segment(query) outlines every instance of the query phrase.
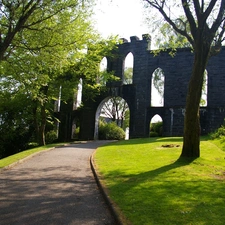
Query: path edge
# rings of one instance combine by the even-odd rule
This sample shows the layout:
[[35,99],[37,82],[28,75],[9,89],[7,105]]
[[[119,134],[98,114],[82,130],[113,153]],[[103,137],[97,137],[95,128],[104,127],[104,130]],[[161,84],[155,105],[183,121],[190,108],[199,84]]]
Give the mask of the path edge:
[[48,151],[54,150],[54,149],[69,145],[70,144],[63,144],[58,146],[47,148],[47,149],[36,152],[29,155],[14,162],[4,167],[0,168],[0,172],[4,172],[2,171],[8,170],[19,164],[23,163],[25,161],[29,160],[29,159],[34,157],[35,156]]
[[100,178],[100,176],[98,172],[97,171],[96,166],[94,160],[94,156],[97,150],[97,148],[92,154],[90,157],[90,163],[91,169],[93,173],[94,177],[99,188],[101,193],[102,193],[103,197],[111,212],[116,222],[116,224],[121,225],[131,225],[131,223],[127,221],[127,219],[123,215],[121,211],[114,201],[111,200],[109,196],[109,192],[108,190],[103,183]]

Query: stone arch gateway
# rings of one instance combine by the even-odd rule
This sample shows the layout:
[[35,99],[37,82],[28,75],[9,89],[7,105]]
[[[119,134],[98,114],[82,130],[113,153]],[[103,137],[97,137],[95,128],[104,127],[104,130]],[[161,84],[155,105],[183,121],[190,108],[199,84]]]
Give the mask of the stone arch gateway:
[[[183,130],[186,96],[188,84],[191,73],[193,61],[193,54],[189,48],[178,49],[174,57],[169,56],[169,50],[161,52],[156,55],[150,50],[151,40],[150,36],[145,34],[141,40],[135,36],[131,37],[129,42],[123,38],[123,43],[119,44],[116,54],[117,58],[108,58],[107,71],[114,71],[114,74],[119,77],[121,81],[107,83],[107,92],[100,95],[92,102],[87,102],[83,99],[84,108],[80,113],[75,112],[67,106],[66,110],[62,108],[59,116],[61,121],[59,131],[59,139],[64,141],[70,139],[71,135],[67,135],[71,129],[72,124],[70,124],[73,120],[75,116],[79,116],[80,126],[80,139],[85,140],[94,139],[95,121],[96,111],[101,101],[109,96],[120,96],[128,103],[130,111],[130,138],[149,137],[149,124],[152,117],[157,114],[160,115],[163,121],[163,136],[183,136]],[[207,86],[207,106],[200,108],[201,130],[202,135],[213,131],[223,124],[225,116],[225,50],[224,46],[219,54],[210,58],[207,68],[208,75]],[[160,107],[151,107],[149,103],[151,102],[151,86],[152,74],[158,68],[162,68],[165,77],[164,84],[164,106]],[[133,55],[134,60],[133,65],[133,80],[132,84],[122,84],[124,59],[130,51]]]

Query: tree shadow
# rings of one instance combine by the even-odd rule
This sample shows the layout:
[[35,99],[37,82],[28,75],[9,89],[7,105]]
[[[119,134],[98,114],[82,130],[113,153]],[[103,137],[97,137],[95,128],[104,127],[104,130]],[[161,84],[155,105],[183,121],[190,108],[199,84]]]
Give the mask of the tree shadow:
[[[225,219],[225,216],[221,207],[223,208],[224,194],[222,194],[224,189],[224,183],[215,181],[214,179],[205,180],[198,176],[193,180],[188,180],[178,177],[174,179],[174,174],[170,179],[169,174],[165,182],[165,176],[163,177],[164,181],[160,183],[160,175],[173,170],[175,174],[177,168],[184,167],[194,162],[195,159],[184,158],[180,158],[170,164],[153,170],[137,174],[126,174],[126,171],[115,170],[108,173],[107,177],[118,179],[120,180],[109,188],[114,201],[122,203],[123,211],[128,218],[131,218],[139,215],[139,224],[163,224],[169,224],[173,225],[177,224],[213,224],[212,221],[222,225],[221,218]],[[182,204],[178,203],[182,200]]]
[[36,225],[47,224],[51,225],[72,224],[115,224],[111,215],[104,203],[104,199],[99,191],[89,166],[89,157],[95,147],[102,143],[97,142],[93,144],[90,143],[86,144],[73,145],[57,148],[52,151],[43,152],[15,166],[5,169],[0,172],[0,224],[31,224]]
[[179,143],[183,141],[183,138],[181,137],[177,137],[161,138],[157,138],[149,137],[151,138],[146,138],[134,139],[119,141],[115,141],[111,143],[107,143],[109,144],[107,145],[116,146],[131,145],[138,144],[138,145],[151,143],[162,142],[166,142],[170,143],[179,142]]

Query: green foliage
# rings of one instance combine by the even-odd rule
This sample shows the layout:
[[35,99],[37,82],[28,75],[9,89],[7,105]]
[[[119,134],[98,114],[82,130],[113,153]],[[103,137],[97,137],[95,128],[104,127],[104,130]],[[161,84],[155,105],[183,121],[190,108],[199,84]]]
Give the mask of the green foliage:
[[0,100],[1,98],[0,105],[0,158],[19,152],[27,148],[28,143],[32,137],[34,129],[32,121],[32,103],[29,98],[29,97],[24,94],[22,90],[16,88],[16,85],[9,88],[8,92],[4,91],[5,87],[3,83],[1,83],[0,90]]
[[35,51],[41,51],[45,48],[54,46],[52,40],[57,46],[74,43],[74,39],[73,38],[69,40],[67,34],[63,32],[72,25],[77,22],[77,29],[80,30],[84,23],[82,23],[83,17],[88,18],[92,11],[93,1],[63,0],[53,1],[51,0],[41,1],[1,1],[1,10],[0,17],[1,31],[0,60],[5,59],[9,59],[9,56],[14,54],[18,49],[27,51],[32,54]]
[[128,108],[125,112],[125,118],[123,122],[123,127],[122,127],[125,132],[126,128],[129,128],[130,122],[130,111]]
[[[32,136],[32,132],[24,126],[20,125],[15,126],[17,127],[7,127],[6,130],[4,126],[1,126],[1,130],[0,135],[1,135],[0,140],[0,158],[6,157],[13,154],[23,151],[23,150],[28,148],[28,143],[30,140]],[[3,128],[3,132],[2,130]]]
[[74,128],[72,139],[77,139],[75,140],[79,139],[80,128],[78,125],[78,128],[77,126],[75,130]]
[[225,144],[225,121],[224,124],[215,131],[210,134],[211,139],[216,140],[218,140],[220,143]]
[[99,139],[102,140],[123,140],[125,137],[125,133],[123,129],[119,127],[114,123],[113,122],[109,123],[101,122],[99,124]]
[[57,134],[56,131],[52,130],[50,132],[49,130],[46,134],[46,138],[45,136],[46,140],[46,143],[49,144],[50,144],[56,141],[58,137],[57,138]]
[[[75,0],[55,1],[48,0],[44,1],[10,1],[11,3],[7,5],[7,1],[2,2],[0,17],[1,27],[0,64],[0,135],[1,155],[8,155],[26,149],[29,142],[37,142],[40,144],[45,144],[44,135],[46,132],[48,124],[52,124],[58,119],[54,117],[54,101],[59,99],[59,90],[61,90],[61,100],[65,102],[70,102],[76,92],[78,84],[81,78],[85,81],[83,97],[92,96],[99,94],[102,84],[96,84],[96,76],[101,77],[104,81],[113,77],[113,74],[105,74],[103,75],[99,73],[99,63],[104,56],[115,47],[116,39],[112,37],[107,40],[102,39],[99,35],[93,28],[90,19],[92,8],[92,1],[79,1]],[[12,31],[22,15],[23,11],[29,6],[34,7],[34,10],[29,17],[24,26],[17,30],[10,45],[5,50],[1,47],[6,47],[3,42],[7,39],[7,32]],[[54,134],[47,134],[46,136],[51,142],[54,137]],[[11,143],[10,147],[5,143]]]
[[[159,48],[160,49],[171,49],[170,51],[175,53],[177,48],[191,47],[190,46],[190,44],[186,38],[182,35],[178,33],[167,23],[163,23],[163,24],[159,26],[157,35],[156,40],[156,44]],[[181,18],[178,18],[176,21],[177,26],[181,28],[182,28],[182,23],[183,25]],[[186,18],[182,18],[183,20]],[[190,30],[190,28],[187,29]],[[186,22],[188,25],[187,21]]]
[[[119,126],[125,129],[127,127],[129,127],[129,125],[125,127],[123,126],[126,125],[129,123],[129,108],[127,103],[123,98],[116,96],[118,97],[113,97],[109,99],[109,100],[105,102],[101,110],[101,114],[105,116],[107,118],[109,118]],[[126,124],[124,124],[124,123],[126,119]]]
[[158,137],[160,135],[158,133],[154,131],[150,131],[150,135],[148,136],[153,137]]
[[161,68],[157,68],[154,72],[153,74],[152,83],[153,85],[156,89],[161,97],[163,98],[164,94],[164,80],[165,78],[163,70]]
[[158,137],[162,136],[163,128],[163,122],[158,122],[154,123],[151,123],[150,126],[150,137]]
[[131,67],[127,67],[129,68],[125,68],[124,73],[124,80],[123,82],[126,86],[128,84],[132,84],[133,82],[133,68]]

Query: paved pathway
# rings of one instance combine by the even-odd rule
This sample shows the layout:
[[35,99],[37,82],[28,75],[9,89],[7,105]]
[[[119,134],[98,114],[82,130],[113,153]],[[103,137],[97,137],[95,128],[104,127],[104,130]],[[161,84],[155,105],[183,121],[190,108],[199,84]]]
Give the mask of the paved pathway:
[[105,142],[99,141],[71,145],[40,153],[29,159],[6,170],[0,171],[0,224],[3,225],[111,225],[115,224],[101,195],[96,184],[90,167],[89,158],[93,151]]

